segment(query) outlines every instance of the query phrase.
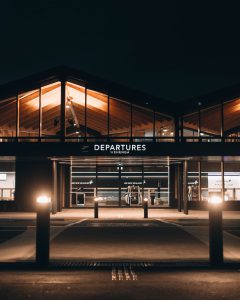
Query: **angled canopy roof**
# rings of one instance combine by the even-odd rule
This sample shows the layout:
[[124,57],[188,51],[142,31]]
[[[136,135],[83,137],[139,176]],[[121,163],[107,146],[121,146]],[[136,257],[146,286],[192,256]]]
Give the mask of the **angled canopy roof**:
[[64,66],[60,66],[46,70],[6,84],[0,86],[0,99],[11,97],[19,93],[25,92],[53,82],[62,80],[71,81],[78,84],[82,84],[88,88],[104,93],[110,96],[115,97],[119,99],[125,100],[131,103],[140,105],[147,108],[151,108],[166,114],[174,115],[176,110],[173,103],[134,89],[126,87],[116,83],[108,81],[103,79],[78,70]]
[[0,100],[4,99],[29,90],[38,88],[41,86],[60,80],[69,80],[78,84],[82,84],[89,88],[129,102],[135,104],[148,108],[151,108],[157,111],[174,116],[197,111],[199,107],[199,103],[201,104],[201,108],[209,107],[215,104],[238,98],[240,97],[240,84],[238,84],[201,96],[188,99],[179,103],[168,101],[152,95],[112,82],[76,69],[64,66],[59,66],[13,81],[0,86]]

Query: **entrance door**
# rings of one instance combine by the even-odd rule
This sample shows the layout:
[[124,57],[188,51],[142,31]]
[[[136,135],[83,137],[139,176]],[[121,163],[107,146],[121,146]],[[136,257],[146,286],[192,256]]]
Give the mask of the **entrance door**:
[[119,204],[119,171],[117,167],[118,166],[97,166],[97,172],[96,193],[100,200],[99,201],[99,205],[102,206],[118,206]]
[[121,206],[141,206],[143,201],[143,188],[144,184],[143,175],[143,171],[142,166],[123,166],[121,172]]

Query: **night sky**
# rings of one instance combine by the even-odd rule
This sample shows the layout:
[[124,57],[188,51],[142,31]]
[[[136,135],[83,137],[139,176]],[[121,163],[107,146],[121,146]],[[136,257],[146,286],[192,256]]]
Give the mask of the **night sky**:
[[232,1],[223,1],[225,5],[215,1],[208,1],[212,4],[202,1],[182,1],[178,0],[158,1],[141,1],[69,0],[40,0],[30,1],[10,0],[1,2],[0,13],[0,84],[9,81],[58,65],[67,65],[122,84],[168,99],[176,101],[194,96],[195,97],[240,82],[240,9]]

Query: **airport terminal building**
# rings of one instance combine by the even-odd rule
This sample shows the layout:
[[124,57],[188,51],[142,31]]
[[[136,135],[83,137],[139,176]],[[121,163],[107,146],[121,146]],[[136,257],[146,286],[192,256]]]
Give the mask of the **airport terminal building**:
[[93,207],[94,199],[98,198],[100,207],[141,207],[145,197],[149,200],[149,208],[168,208],[177,207],[187,213],[189,208],[203,209],[206,205],[211,192],[221,193],[226,209],[240,209],[240,84],[206,96],[177,103],[163,100],[101,79],[70,68],[59,67],[0,86],[0,210],[35,211],[35,199],[41,193],[46,193],[51,196],[53,212],[60,211],[64,208],[80,208]]

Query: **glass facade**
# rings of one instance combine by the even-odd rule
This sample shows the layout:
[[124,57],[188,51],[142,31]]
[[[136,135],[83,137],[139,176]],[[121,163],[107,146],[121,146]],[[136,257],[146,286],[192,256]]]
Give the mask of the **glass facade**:
[[89,207],[93,206],[95,197],[100,198],[99,205],[102,206],[112,206],[129,207],[142,206],[144,198],[148,198],[150,207],[169,207],[169,168],[166,166],[133,166],[111,165],[109,166],[96,166],[86,167],[72,166],[71,169],[70,184],[71,206],[74,207]]
[[17,106],[17,97],[13,98],[12,98],[0,101],[0,141],[2,142],[11,140],[11,139],[16,137],[16,130],[17,126],[16,126]]
[[10,136],[15,141],[59,141],[59,140],[71,142],[88,141],[138,142],[167,141],[173,141],[174,131],[174,123],[172,118],[150,109],[135,105],[123,99],[117,99],[105,93],[100,92],[96,90],[89,89],[84,86],[67,81],[66,83],[57,82],[47,85],[20,94],[15,98],[0,101],[0,112],[1,120],[0,135],[1,141],[11,141]]
[[142,106],[134,104],[131,100],[114,97],[106,91],[89,88],[87,83],[77,84],[70,81],[57,81],[50,84],[40,86],[34,89],[21,92],[8,99],[0,99],[0,141],[27,141],[31,142],[38,141],[51,141],[84,142],[98,141],[107,142],[173,142],[177,141],[184,142],[229,142],[240,141],[240,102],[239,98],[210,105],[200,104],[183,116],[180,109],[172,116],[150,107],[148,101]]
[[40,127],[40,137],[46,138],[42,141],[53,141],[58,140],[56,138],[61,136],[61,92],[60,81],[50,85],[45,86],[41,89],[40,120],[41,118]]
[[191,142],[230,142],[234,142],[239,141],[240,133],[240,100],[237,99],[232,101],[221,103],[217,105],[203,108],[199,107],[198,111],[190,114],[184,115],[182,119],[183,128],[182,132],[183,132],[184,141]]
[[129,142],[131,137],[131,107],[130,103],[129,103],[110,97],[109,102],[109,136],[113,142]]
[[[221,162],[215,162],[201,161],[201,168],[198,161],[189,161],[188,164],[188,174],[187,178],[188,192],[188,201],[208,201],[210,193],[222,193],[222,183]],[[224,189],[225,201],[240,201],[240,164],[237,162],[224,162]]]
[[0,164],[0,202],[11,202],[14,200],[15,196],[15,177],[16,179],[15,170],[15,163],[13,162],[7,162],[1,161]]

